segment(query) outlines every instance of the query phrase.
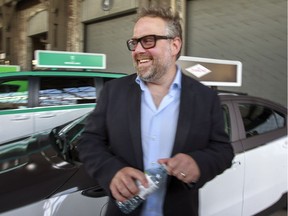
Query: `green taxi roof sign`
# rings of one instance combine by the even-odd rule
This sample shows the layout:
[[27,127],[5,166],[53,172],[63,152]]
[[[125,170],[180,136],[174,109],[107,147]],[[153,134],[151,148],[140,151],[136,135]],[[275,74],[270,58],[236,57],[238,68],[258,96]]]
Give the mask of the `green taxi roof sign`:
[[0,72],[11,72],[20,71],[20,66],[18,65],[0,65]]
[[36,61],[36,67],[55,68],[67,68],[88,69],[106,69],[106,55],[104,54],[89,53],[77,52],[52,51],[42,50],[37,50],[35,51]]

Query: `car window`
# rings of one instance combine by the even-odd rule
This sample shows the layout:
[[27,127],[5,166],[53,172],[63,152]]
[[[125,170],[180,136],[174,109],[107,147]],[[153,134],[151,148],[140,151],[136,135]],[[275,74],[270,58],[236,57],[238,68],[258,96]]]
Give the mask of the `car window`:
[[247,138],[248,137],[249,137],[262,134],[268,132],[272,131],[285,126],[285,116],[280,113],[267,107],[261,105],[249,104],[244,104],[244,103],[239,105],[239,107],[244,126]]
[[28,80],[20,79],[18,80],[5,80],[0,83],[0,110],[15,109],[17,109],[26,108],[28,104]]
[[229,110],[227,105],[222,105],[222,109],[224,117],[224,122],[225,132],[229,135],[230,141],[231,139],[231,123],[229,114]]
[[70,105],[90,103],[94,103],[96,99],[96,90],[94,80],[93,78],[85,77],[84,78],[80,77],[43,77],[40,82],[39,97],[39,106],[51,106],[66,105]]

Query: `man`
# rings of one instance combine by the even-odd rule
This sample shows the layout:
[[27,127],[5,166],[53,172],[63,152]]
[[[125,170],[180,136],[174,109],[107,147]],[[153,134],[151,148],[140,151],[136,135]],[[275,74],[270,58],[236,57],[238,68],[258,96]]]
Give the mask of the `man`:
[[132,51],[132,56],[137,74],[133,74],[107,83],[104,87],[96,107],[88,119],[79,149],[80,157],[90,175],[97,180],[110,197],[107,209],[106,215],[116,216],[123,215],[115,204],[115,200],[122,202],[136,195],[139,191],[135,182],[139,181],[145,188],[148,184],[143,170],[155,167],[159,164],[166,164],[168,176],[166,184],[150,195],[143,204],[133,211],[131,215],[153,216],[198,215],[198,189],[230,166],[234,155],[226,133],[224,131],[223,117],[217,93],[181,73],[181,69],[176,64],[182,45],[182,32],[179,15],[164,8],[148,8],[141,11],[135,24],[132,39],[127,41],[128,50]]

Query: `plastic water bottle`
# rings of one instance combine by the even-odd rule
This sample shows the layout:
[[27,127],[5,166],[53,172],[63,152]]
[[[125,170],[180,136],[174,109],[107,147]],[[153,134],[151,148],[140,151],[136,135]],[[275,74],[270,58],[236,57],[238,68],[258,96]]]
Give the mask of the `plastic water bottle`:
[[149,169],[144,172],[146,177],[148,181],[148,188],[146,188],[138,182],[136,182],[140,190],[138,194],[132,198],[123,202],[117,201],[116,203],[117,205],[123,213],[128,214],[138,207],[146,198],[148,195],[152,193],[159,188],[160,185],[163,184],[166,178],[167,174],[166,169],[164,165],[162,165],[156,168]]

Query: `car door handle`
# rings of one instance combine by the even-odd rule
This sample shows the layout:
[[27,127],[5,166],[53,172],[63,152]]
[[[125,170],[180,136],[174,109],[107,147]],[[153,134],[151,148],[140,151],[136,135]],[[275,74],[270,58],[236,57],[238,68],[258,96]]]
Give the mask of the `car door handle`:
[[12,120],[15,121],[25,120],[30,119],[30,116],[26,115],[18,115],[14,117],[13,116]]
[[82,191],[82,195],[89,197],[93,197],[94,198],[107,196],[107,195],[103,189],[98,186],[96,187],[90,188]]
[[285,141],[283,144],[283,148],[287,149],[288,147],[288,141]]
[[237,167],[241,165],[241,161],[233,161],[232,163],[232,167]]
[[56,116],[57,115],[50,113],[46,113],[48,114],[39,115],[39,118],[51,118]]

